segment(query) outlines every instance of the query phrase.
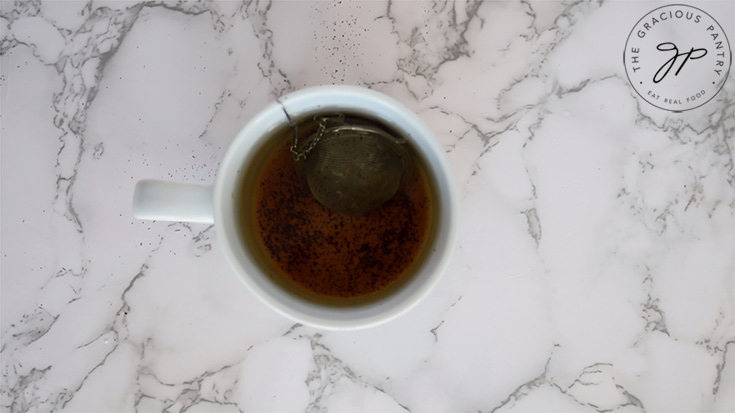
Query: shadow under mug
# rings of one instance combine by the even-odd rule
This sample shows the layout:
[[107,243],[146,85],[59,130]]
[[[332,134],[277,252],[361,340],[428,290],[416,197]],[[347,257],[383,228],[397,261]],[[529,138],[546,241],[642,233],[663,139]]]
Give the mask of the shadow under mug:
[[[345,330],[369,327],[388,321],[408,311],[428,295],[446,269],[455,246],[458,226],[458,197],[444,153],[431,131],[419,117],[395,100],[372,90],[354,86],[333,85],[307,88],[282,97],[258,113],[238,134],[230,145],[219,168],[213,185],[146,180],[137,183],[133,203],[133,212],[137,219],[214,223],[224,254],[234,271],[254,295],[272,309],[297,322],[325,329]],[[303,119],[320,113],[346,112],[376,120],[398,132],[408,141],[421,160],[434,194],[434,217],[431,230],[433,234],[428,250],[415,266],[415,271],[398,289],[378,299],[352,306],[335,306],[304,298],[287,291],[270,275],[238,232],[240,190],[249,166],[265,141],[289,124],[289,119]]]

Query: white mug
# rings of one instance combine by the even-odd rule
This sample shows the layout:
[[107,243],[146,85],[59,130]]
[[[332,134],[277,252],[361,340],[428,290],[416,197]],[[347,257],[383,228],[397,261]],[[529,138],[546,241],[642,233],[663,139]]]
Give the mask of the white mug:
[[[283,96],[256,115],[239,133],[230,145],[218,171],[213,185],[142,180],[136,185],[133,206],[134,215],[140,219],[213,223],[225,255],[234,271],[254,295],[272,309],[297,322],[321,328],[342,330],[363,328],[380,324],[401,315],[420,302],[436,284],[447,267],[455,246],[458,223],[458,197],[444,153],[431,131],[419,117],[398,102],[382,94],[362,87],[333,85],[312,87]],[[294,119],[335,112],[347,112],[378,120],[398,132],[410,142],[425,164],[425,168],[436,194],[438,215],[432,224],[435,232],[429,252],[424,257],[414,275],[396,291],[375,301],[353,306],[330,306],[299,297],[287,291],[273,280],[238,234],[238,202],[241,183],[257,151],[267,139]]]

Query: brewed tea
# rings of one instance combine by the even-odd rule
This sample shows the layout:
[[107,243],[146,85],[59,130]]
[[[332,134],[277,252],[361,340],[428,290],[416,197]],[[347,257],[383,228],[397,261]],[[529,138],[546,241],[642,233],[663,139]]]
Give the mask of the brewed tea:
[[[378,208],[360,215],[350,215],[336,212],[320,204],[312,195],[303,173],[291,153],[291,128],[284,128],[271,139],[272,144],[259,153],[261,159],[250,174],[251,178],[242,191],[241,204],[243,231],[250,233],[249,239],[257,245],[267,263],[277,274],[272,274],[278,281],[313,296],[339,300],[363,297],[388,289],[405,276],[409,276],[424,253],[430,237],[433,211],[433,205],[430,186],[419,158],[412,154],[412,167],[408,168],[395,195]],[[298,130],[306,134],[314,130],[313,119],[300,123]]]

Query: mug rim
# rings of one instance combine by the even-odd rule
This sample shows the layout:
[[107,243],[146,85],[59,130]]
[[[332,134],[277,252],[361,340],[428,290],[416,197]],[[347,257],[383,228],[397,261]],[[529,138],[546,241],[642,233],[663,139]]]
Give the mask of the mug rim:
[[[437,284],[446,270],[455,247],[458,228],[458,196],[444,152],[433,133],[417,115],[402,104],[386,95],[363,87],[342,85],[329,85],[305,88],[285,95],[266,106],[242,128],[230,145],[220,165],[214,187],[214,222],[228,262],[249,290],[270,308],[294,321],[320,328],[344,330],[364,328],[384,323],[408,311],[424,299]],[[428,252],[420,269],[402,289],[382,299],[355,307],[335,307],[295,298],[275,283],[260,267],[233,225],[237,218],[233,200],[238,197],[239,185],[250,164],[249,158],[273,132],[294,118],[331,110],[351,110],[378,118],[405,134],[425,160],[427,170],[435,181],[440,213],[437,225],[433,251]]]

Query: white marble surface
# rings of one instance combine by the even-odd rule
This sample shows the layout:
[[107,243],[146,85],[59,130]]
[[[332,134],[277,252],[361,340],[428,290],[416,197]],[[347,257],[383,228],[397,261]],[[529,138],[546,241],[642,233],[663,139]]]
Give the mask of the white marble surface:
[[[641,100],[629,85],[621,57],[629,30],[659,2],[330,2],[54,1],[4,2],[0,3],[2,178],[1,407],[3,411],[447,411],[670,412],[735,411],[735,175],[733,164],[735,122],[733,73],[715,99],[698,109],[680,114],[662,111]],[[453,261],[441,284],[417,309],[386,325],[359,332],[326,332],[292,324],[257,301],[228,269],[213,229],[207,225],[135,221],[131,213],[132,191],[137,180],[154,177],[210,183],[228,143],[251,116],[276,97],[305,86],[328,83],[363,84],[400,100],[426,120],[445,147],[462,194],[460,238]],[[735,40],[735,1],[695,2],[718,21]]]

